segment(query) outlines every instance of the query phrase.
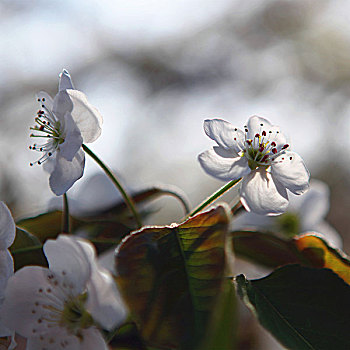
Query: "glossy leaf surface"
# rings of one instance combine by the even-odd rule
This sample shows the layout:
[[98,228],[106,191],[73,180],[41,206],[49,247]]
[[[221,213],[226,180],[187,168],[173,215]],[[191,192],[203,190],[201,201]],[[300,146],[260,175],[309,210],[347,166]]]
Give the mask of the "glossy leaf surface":
[[312,266],[330,268],[342,278],[346,282],[350,285],[350,263],[349,259],[345,254],[338,250],[331,247],[322,239],[316,236],[310,235],[304,235],[299,237],[295,238],[293,242],[297,248],[302,254],[308,260]]
[[286,240],[267,233],[247,231],[233,232],[233,248],[237,255],[269,267],[277,267],[293,263],[297,263],[312,267],[329,268],[335,272],[350,285],[350,259],[342,252],[329,246],[325,240],[318,236],[312,233],[297,236],[290,240]]
[[329,269],[311,268],[298,265],[288,265],[278,269],[265,278],[249,281],[242,275],[236,277],[238,292],[242,299],[254,312],[263,326],[268,330],[283,344],[289,349],[296,350],[328,350],[332,349],[343,350],[350,350],[350,338],[349,334],[350,324],[350,287],[337,275]]
[[213,307],[221,290],[225,267],[225,242],[229,220],[229,209],[223,206],[219,206],[214,209],[200,214],[179,225],[175,224],[163,227],[148,227],[135,232],[128,236],[120,245],[116,259],[117,271],[119,275],[118,282],[126,302],[138,326],[143,337],[151,347],[166,349],[194,349],[204,338]]
[[22,267],[29,265],[34,265],[47,266],[47,261],[42,249],[42,245],[38,238],[32,235],[28,232],[19,228],[16,228],[16,237],[14,242],[10,248],[10,250],[14,260],[14,267],[16,271]]

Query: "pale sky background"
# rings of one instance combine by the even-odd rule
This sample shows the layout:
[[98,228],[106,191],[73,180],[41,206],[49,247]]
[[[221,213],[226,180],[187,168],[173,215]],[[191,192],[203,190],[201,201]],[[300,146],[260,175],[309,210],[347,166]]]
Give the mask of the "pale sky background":
[[[326,165],[329,159],[341,158],[344,163],[350,161],[348,152],[344,151],[349,145],[349,122],[350,34],[346,8],[350,8],[350,4],[340,0],[256,1],[220,0],[134,1],[23,1],[0,1],[0,92],[2,107],[0,136],[3,150],[0,160],[16,183],[15,187],[22,199],[18,205],[21,215],[28,210],[28,200],[33,211],[43,208],[52,195],[48,187],[47,176],[40,167],[31,168],[27,165],[38,156],[27,149],[30,142],[28,129],[32,124],[37,107],[34,94],[41,89],[56,94],[58,73],[64,68],[69,69],[77,89],[83,91],[104,116],[103,135],[90,147],[123,177],[128,186],[139,188],[155,182],[171,183],[179,186],[187,192],[194,204],[209,193],[207,188],[201,192],[200,183],[214,189],[222,184],[203,173],[197,161],[197,154],[213,145],[203,133],[203,119],[219,117],[241,127],[251,115],[258,114],[279,125],[290,138],[294,150],[301,154],[312,173]],[[100,170],[89,160],[85,172],[89,176]],[[73,195],[84,180],[80,180],[72,190]]]

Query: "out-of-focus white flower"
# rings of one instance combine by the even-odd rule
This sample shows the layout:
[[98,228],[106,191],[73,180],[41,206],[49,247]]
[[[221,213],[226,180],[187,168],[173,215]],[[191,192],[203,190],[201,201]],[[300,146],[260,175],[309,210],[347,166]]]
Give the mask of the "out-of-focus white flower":
[[[75,188],[73,193],[69,196],[69,210],[71,215],[80,217],[92,215],[99,211],[102,211],[108,209],[117,204],[123,201],[123,199],[119,191],[116,191],[115,185],[112,182],[104,173],[99,173],[89,177],[85,177],[82,181],[81,186],[77,189]],[[62,210],[62,199],[57,197],[52,197],[49,202],[48,206],[48,210]]]
[[201,165],[207,173],[221,180],[227,181],[242,178],[240,193],[242,203],[246,210],[265,215],[278,215],[284,212],[288,206],[288,198],[287,189],[298,196],[309,189],[309,173],[301,157],[297,154],[288,150],[289,146],[286,142],[286,138],[280,131],[279,127],[272,125],[268,120],[254,115],[247,122],[244,132],[225,121],[220,119],[205,120],[204,125],[205,133],[218,144],[214,148],[200,154],[198,158]]
[[19,270],[9,279],[5,294],[5,299],[1,313],[7,326],[28,339],[27,350],[46,349],[50,350],[67,349],[91,350],[108,349],[98,328],[110,330],[119,325],[126,318],[126,310],[111,276],[108,272],[97,265],[94,248],[89,242],[66,235],[61,235],[55,240],[48,240],[44,245],[44,252],[49,262],[49,269],[37,266],[27,266]]
[[[15,238],[16,227],[14,221],[10,212],[6,205],[2,202],[0,202],[0,306],[3,302],[5,293],[5,290],[8,280],[13,274],[14,269],[12,257],[8,249],[12,244]],[[0,317],[0,337],[5,336],[11,335],[11,331],[8,330],[3,324]]]
[[243,213],[233,220],[232,225],[233,230],[239,230],[252,228],[257,229],[274,232],[290,237],[294,236],[301,233],[312,232],[316,232],[334,247],[338,248],[342,248],[342,239],[335,229],[328,224],[324,219],[329,209],[329,198],[330,194],[328,186],[324,182],[313,179],[310,183],[310,189],[304,196],[296,196],[292,194],[290,197],[290,203],[287,212],[277,217],[269,217],[252,213]]
[[40,108],[35,119],[37,124],[31,129],[38,133],[30,135],[34,137],[44,138],[46,142],[39,144],[35,143],[29,148],[35,151],[41,152],[42,156],[32,165],[45,163],[45,168],[50,174],[49,184],[52,191],[57,195],[62,195],[83,175],[85,160],[85,156],[81,147],[83,143],[90,143],[96,140],[101,134],[102,117],[98,110],[89,103],[84,93],[74,89],[69,73],[64,69],[59,77],[59,90],[53,100],[47,93],[42,91],[38,93],[37,98],[40,104]]

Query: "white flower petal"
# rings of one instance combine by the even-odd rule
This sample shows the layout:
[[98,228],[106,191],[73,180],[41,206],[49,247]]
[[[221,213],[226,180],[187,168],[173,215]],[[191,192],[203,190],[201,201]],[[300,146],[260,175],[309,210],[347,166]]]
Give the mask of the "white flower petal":
[[290,204],[290,209],[298,212],[301,222],[301,226],[303,231],[310,231],[314,230],[317,225],[323,220],[328,212],[329,208],[329,197],[330,195],[328,186],[324,182],[313,179],[310,182],[310,187],[308,191],[301,196],[292,194],[289,196]]
[[[1,310],[5,295],[5,291],[7,284],[9,278],[13,275],[14,269],[13,259],[9,251],[7,250],[0,250],[0,305],[0,309]],[[12,336],[13,331],[8,328],[3,322],[3,316],[0,310],[0,333],[0,337],[8,336]]]
[[270,143],[274,142],[276,143],[276,147],[278,151],[281,151],[283,146],[284,146],[287,144],[287,140],[284,134],[280,131],[280,127],[278,126],[272,125],[267,131],[266,129],[268,139]]
[[13,219],[11,213],[7,207],[3,202],[0,202],[0,249],[5,249],[12,245],[13,242],[15,237],[16,227]]
[[57,93],[54,99],[53,104],[52,110],[55,115],[57,119],[63,122],[64,121],[64,117],[67,112],[72,112],[73,108],[73,103],[70,97],[67,92],[69,90],[62,90]]
[[68,89],[74,89],[73,82],[72,84],[71,78],[69,72],[65,69],[63,69],[59,76],[59,91],[60,91]]
[[88,294],[88,298],[86,303],[86,307],[94,319],[102,325],[106,330],[111,330],[124,321],[127,314],[126,308],[121,298],[111,274],[106,270],[99,266],[96,259],[95,248],[90,242],[84,239],[77,238],[77,242],[84,251],[89,261],[91,268],[91,276],[87,286]]
[[60,155],[68,161],[72,161],[72,160],[82,145],[83,141],[81,134],[70,113],[68,112],[64,115],[65,136],[65,140],[59,147],[60,151]]
[[288,206],[288,198],[286,190],[284,186],[274,179],[270,173],[266,172],[265,168],[258,168],[243,178],[241,189],[241,201],[243,205],[248,212],[252,211],[258,214],[265,215],[278,215],[284,213]]
[[40,323],[37,321],[47,314],[48,311],[41,306],[51,303],[47,296],[47,289],[52,287],[47,280],[48,269],[37,266],[26,266],[15,273],[8,281],[5,293],[5,297],[3,305],[1,309],[1,315],[2,323],[9,328],[26,337],[31,337],[47,332],[47,325],[44,321]]
[[40,91],[40,92],[36,94],[36,98],[37,98],[39,103],[40,103],[41,108],[45,107],[50,111],[52,111],[53,107],[53,100],[51,96],[47,93],[44,91]]
[[102,130],[101,128],[103,121],[102,116],[98,110],[88,102],[85,94],[77,90],[66,90],[73,104],[72,115],[73,119],[77,125],[80,131],[82,136],[85,143],[90,143],[96,140],[100,135]]
[[234,150],[238,154],[244,147],[244,133],[239,129],[235,127],[230,123],[226,121],[219,119],[214,119],[210,120],[208,119],[204,121],[204,128],[206,135],[216,142],[218,145],[227,150],[227,149]]
[[78,350],[82,349],[80,339],[77,337],[68,333],[64,328],[58,328],[54,332],[50,331],[48,334],[44,334],[40,336],[36,337],[32,337],[28,339],[27,344],[26,350],[40,350],[44,349],[49,350]]
[[239,231],[237,230],[250,229],[252,228],[257,229],[267,230],[270,231],[274,227],[275,219],[273,216],[260,215],[253,212],[243,212],[232,220],[232,225],[231,223],[232,230]]
[[108,350],[108,347],[105,342],[100,332],[95,328],[92,327],[82,331],[82,341],[79,350]]
[[99,266],[107,270],[113,275],[117,275],[116,269],[115,266],[115,253],[116,247],[114,247],[100,254],[98,258],[98,262]]
[[75,238],[76,241],[80,246],[83,251],[89,262],[92,266],[96,265],[96,252],[94,247],[91,243],[91,242],[85,239],[78,237]]
[[71,290],[74,296],[83,292],[91,275],[91,268],[89,260],[84,250],[76,240],[76,239],[68,235],[60,234],[56,240],[47,240],[43,248],[48,261],[50,270],[65,280],[66,280],[68,285],[72,286]]
[[52,156],[47,159],[42,165],[44,171],[50,174],[54,171],[56,163],[56,151]]
[[13,275],[14,271],[14,267],[13,260],[11,253],[6,249],[7,250],[0,250],[0,302],[1,304],[3,298],[4,298],[5,293],[5,289],[9,278]]
[[217,152],[214,149],[203,152],[198,157],[199,161],[204,170],[210,175],[221,180],[226,181],[237,179],[249,173],[250,170],[247,159],[244,157],[227,158],[219,156]]
[[312,231],[317,233],[323,238],[327,241],[330,246],[338,249],[342,249],[343,247],[343,242],[342,238],[338,232],[331,226],[325,221],[321,221]]
[[50,176],[49,182],[51,190],[57,195],[62,195],[69,190],[74,183],[83,176],[85,161],[85,155],[83,151],[79,150],[75,156],[72,161],[68,161],[57,153],[55,162],[56,161],[54,169]]
[[122,323],[125,319],[127,315],[127,311],[118,290],[112,277],[107,270],[95,267],[93,269],[91,278],[88,284],[88,298],[86,303],[86,307],[96,321],[100,323],[106,330],[111,330]]
[[275,159],[275,163],[271,167],[271,172],[274,177],[282,184],[288,189],[295,194],[302,194],[309,189],[309,179],[310,175],[308,170],[305,165],[302,159],[297,153],[291,152],[286,152],[282,154]]
[[[9,350],[16,349],[17,344],[14,338],[14,331],[13,331],[6,327],[2,324],[1,319],[0,322],[0,337],[11,337],[11,341],[9,345],[6,349]],[[1,346],[0,349],[2,349]],[[19,349],[18,347],[17,349]]]
[[272,124],[266,119],[255,115],[255,116],[250,117],[246,124],[248,131],[247,135],[247,139],[254,139],[254,138],[257,133],[261,135],[261,134],[264,129],[266,131],[271,128]]

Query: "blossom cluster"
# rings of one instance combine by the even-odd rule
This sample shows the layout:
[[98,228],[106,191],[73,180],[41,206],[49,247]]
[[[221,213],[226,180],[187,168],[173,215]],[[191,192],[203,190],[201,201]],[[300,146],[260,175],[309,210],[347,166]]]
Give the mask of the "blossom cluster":
[[1,263],[2,271],[0,289],[2,306],[0,316],[0,331],[2,336],[16,333],[27,338],[27,350],[52,349],[107,349],[106,344],[99,329],[110,331],[122,323],[126,316],[126,309],[110,273],[98,263],[93,245],[89,241],[68,235],[60,234],[56,240],[47,240],[43,247],[44,252],[48,262],[48,268],[39,266],[25,266],[13,275],[13,263],[11,255],[7,249],[14,239],[15,235],[15,224],[7,207],[2,202],[0,206],[1,228],[1,255],[3,259]]
[[[26,350],[82,349],[92,350],[109,349],[106,334],[112,333],[126,320],[128,312],[117,285],[114,267],[114,258],[104,267],[98,257],[94,246],[89,240],[67,232],[59,234],[55,239],[47,239],[42,242],[42,249],[48,266],[25,265],[15,271],[13,258],[9,250],[16,238],[16,225],[10,211],[4,203],[0,201],[0,336],[12,336],[11,348],[15,347],[16,336],[24,337]],[[257,229],[276,232],[289,238],[308,231],[317,231],[332,247],[341,248],[342,243],[338,234],[324,220],[328,207],[329,190],[325,184],[316,180],[309,182],[310,174],[301,157],[292,150],[280,128],[263,117],[252,116],[242,130],[221,119],[204,120],[205,134],[217,144],[213,148],[199,154],[198,160],[205,172],[218,179],[229,182],[228,189],[240,180],[240,202],[245,210],[231,222],[231,230]],[[128,206],[134,214],[133,203],[109,170],[85,145],[94,141],[101,135],[102,117],[98,110],[89,103],[85,94],[75,89],[68,71],[63,70],[59,77],[58,93],[53,99],[45,92],[38,92],[37,99],[40,105],[31,137],[45,140],[31,145],[30,149],[40,153],[39,159],[31,164],[42,165],[49,174],[49,186],[56,196],[64,195],[83,176],[85,163],[85,152],[93,156],[120,191]],[[219,196],[215,193],[205,204],[210,204]],[[69,214],[67,205],[65,214],[68,221]]]

